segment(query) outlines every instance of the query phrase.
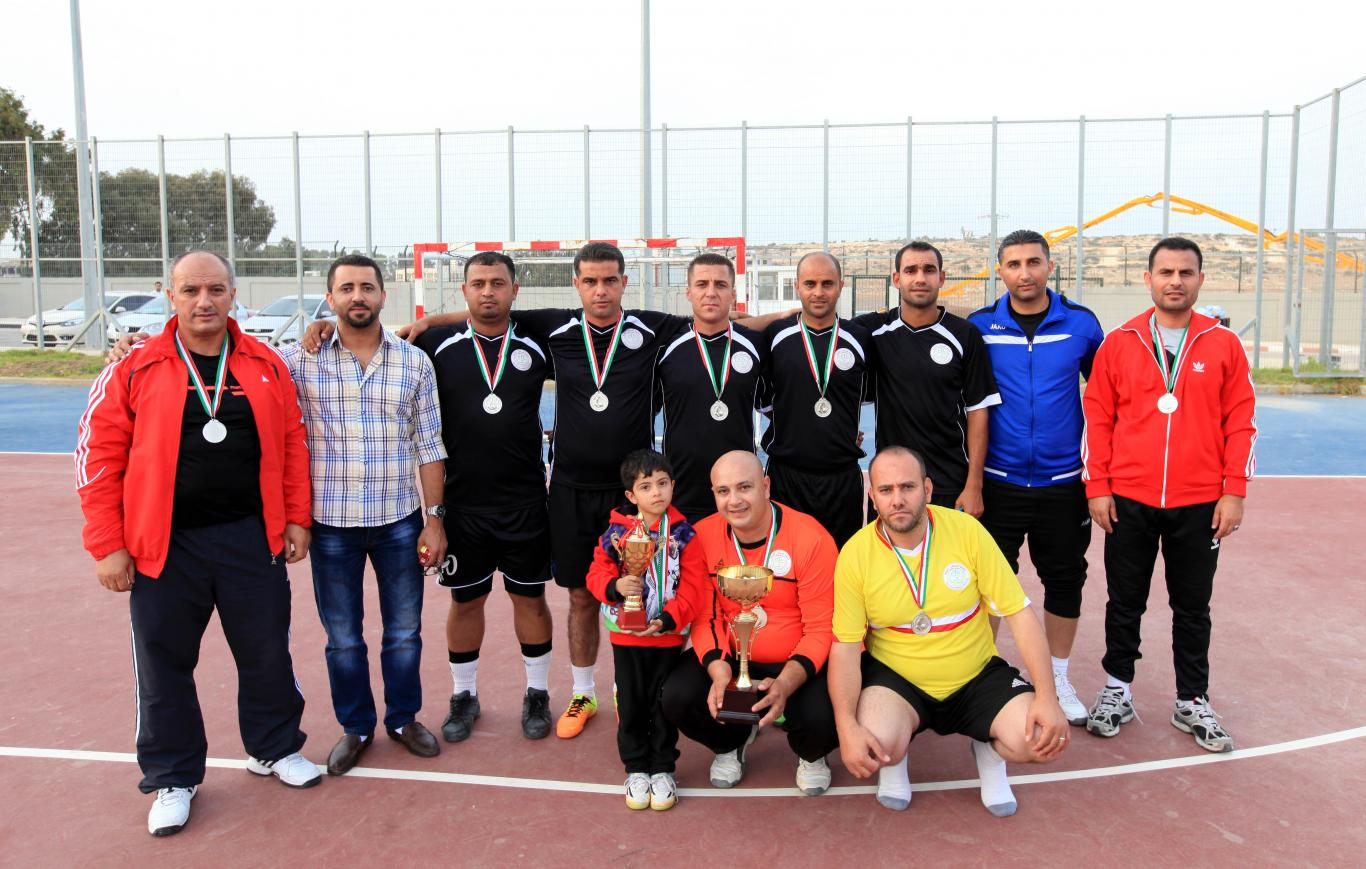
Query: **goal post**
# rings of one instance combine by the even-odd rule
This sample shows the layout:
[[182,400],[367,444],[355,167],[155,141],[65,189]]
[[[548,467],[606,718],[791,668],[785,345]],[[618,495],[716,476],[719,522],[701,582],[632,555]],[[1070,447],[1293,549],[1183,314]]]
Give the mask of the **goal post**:
[[735,265],[736,311],[747,312],[751,301],[747,278],[747,250],[744,236],[703,236],[668,238],[511,241],[432,242],[412,244],[413,313],[419,318],[431,310],[444,310],[448,291],[458,291],[465,260],[477,253],[488,251],[507,253],[518,265],[519,299],[523,307],[577,307],[577,298],[573,291],[570,270],[574,254],[585,244],[599,240],[617,246],[626,258],[628,281],[626,307],[645,307],[647,289],[656,295],[649,307],[683,313],[688,310],[683,300],[687,264],[699,253],[712,252],[727,255]]

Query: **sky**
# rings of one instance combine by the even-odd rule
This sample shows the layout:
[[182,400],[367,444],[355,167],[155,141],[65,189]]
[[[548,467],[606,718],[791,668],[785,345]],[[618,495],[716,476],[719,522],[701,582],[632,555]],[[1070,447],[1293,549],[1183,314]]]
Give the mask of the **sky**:
[[[1232,2],[1115,4],[927,3],[852,0],[820,4],[803,0],[655,0],[651,5],[652,120],[672,127],[749,124],[938,120],[1112,117],[1286,111],[1366,74],[1361,52],[1366,6],[1335,3],[1333,26],[1254,4]],[[166,0],[86,0],[81,9],[89,132],[103,139],[304,133],[397,132],[443,129],[630,127],[640,120],[640,1],[633,0],[457,2],[311,3],[252,0],[200,5]],[[68,2],[28,0],[5,10],[7,36],[0,60],[0,85],[21,94],[38,122],[75,132]]]

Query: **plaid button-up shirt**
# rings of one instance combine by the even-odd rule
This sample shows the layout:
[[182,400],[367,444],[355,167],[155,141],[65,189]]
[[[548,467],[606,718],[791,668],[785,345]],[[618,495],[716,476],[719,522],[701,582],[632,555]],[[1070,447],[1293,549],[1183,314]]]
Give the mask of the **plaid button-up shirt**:
[[441,435],[440,407],[433,367],[427,355],[384,328],[380,346],[364,371],[357,357],[342,345],[336,332],[315,355],[304,352],[296,343],[281,350],[297,388],[310,453],[314,520],[340,527],[374,527],[400,520],[422,506],[416,479],[416,466],[444,460],[447,456]]

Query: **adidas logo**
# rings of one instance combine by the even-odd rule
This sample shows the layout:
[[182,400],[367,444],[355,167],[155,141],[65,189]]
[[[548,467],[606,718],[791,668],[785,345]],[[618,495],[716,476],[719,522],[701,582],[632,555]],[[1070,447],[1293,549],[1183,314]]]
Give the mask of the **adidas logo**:
[[263,374],[261,376],[261,381],[264,383],[269,383],[269,381],[267,377]]
[[997,330],[1004,331],[1008,328],[1002,324],[996,323],[992,323],[989,328],[992,330]]
[[1196,361],[1192,363],[1192,370],[1196,373],[1205,373],[1205,363],[1201,361]]

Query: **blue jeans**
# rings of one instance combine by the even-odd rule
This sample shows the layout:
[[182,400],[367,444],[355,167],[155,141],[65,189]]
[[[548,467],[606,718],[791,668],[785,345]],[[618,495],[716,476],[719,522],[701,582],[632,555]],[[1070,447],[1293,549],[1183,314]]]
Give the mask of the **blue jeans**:
[[365,560],[368,556],[376,574],[383,631],[380,657],[386,709],[385,726],[391,730],[412,723],[421,706],[420,673],[421,643],[420,628],[425,577],[417,555],[418,539],[424,524],[420,510],[403,519],[377,527],[339,527],[313,523],[310,553],[317,609],[327,634],[326,659],[335,715],[346,733],[369,736],[375,730],[377,717],[363,632],[363,580]]

